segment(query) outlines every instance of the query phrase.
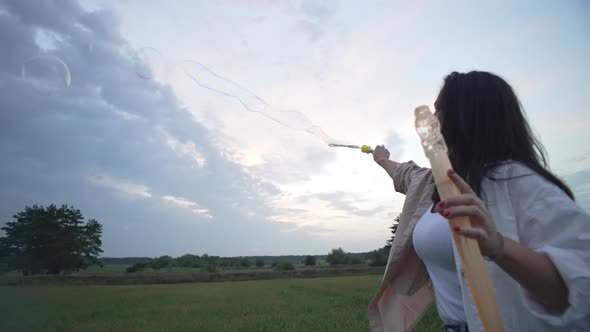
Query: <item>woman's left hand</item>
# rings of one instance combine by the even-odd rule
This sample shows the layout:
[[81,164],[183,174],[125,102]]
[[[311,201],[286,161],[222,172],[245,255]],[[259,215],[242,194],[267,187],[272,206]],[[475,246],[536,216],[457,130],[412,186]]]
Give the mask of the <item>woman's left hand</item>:
[[467,183],[458,175],[450,169],[447,174],[451,180],[459,189],[461,194],[439,202],[435,208],[444,218],[451,219],[457,217],[465,216],[471,219],[473,228],[466,228],[454,227],[454,231],[460,235],[475,239],[478,241],[482,255],[490,257],[496,257],[502,253],[503,249],[501,247],[503,243],[501,236],[497,231],[489,212],[484,203],[473,191]]

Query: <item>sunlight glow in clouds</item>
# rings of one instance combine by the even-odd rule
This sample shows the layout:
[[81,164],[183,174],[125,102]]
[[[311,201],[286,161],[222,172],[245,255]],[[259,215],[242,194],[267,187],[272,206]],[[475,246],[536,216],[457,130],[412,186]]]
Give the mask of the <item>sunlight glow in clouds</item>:
[[195,164],[198,168],[202,168],[205,166],[206,160],[201,153],[197,151],[195,143],[191,141],[183,142],[180,141],[164,131],[166,145],[180,156],[190,158]]
[[166,202],[171,203],[178,206],[189,210],[194,213],[202,216],[209,219],[213,218],[208,209],[202,208],[197,203],[181,197],[177,197],[170,195],[166,195],[161,197],[162,200]]

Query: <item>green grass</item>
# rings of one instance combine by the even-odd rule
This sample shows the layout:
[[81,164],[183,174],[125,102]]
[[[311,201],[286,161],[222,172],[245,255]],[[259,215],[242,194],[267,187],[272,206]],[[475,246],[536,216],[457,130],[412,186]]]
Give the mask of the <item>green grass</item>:
[[[304,279],[280,279],[233,282],[178,284],[170,285],[90,286],[20,286],[0,287],[0,311],[3,317],[0,321],[0,331],[369,331],[366,310],[381,281],[381,275],[356,276]],[[441,327],[435,312],[431,310],[415,331],[438,331]]]
[[439,317],[435,306],[432,306],[426,313],[414,329],[414,331],[427,332],[437,332],[441,331],[442,323]]

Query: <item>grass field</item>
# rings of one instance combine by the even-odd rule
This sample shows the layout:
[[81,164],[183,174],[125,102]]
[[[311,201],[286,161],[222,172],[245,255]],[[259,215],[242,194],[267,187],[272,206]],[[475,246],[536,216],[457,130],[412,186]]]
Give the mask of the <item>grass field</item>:
[[[0,311],[2,315],[0,322],[0,331],[368,331],[366,309],[380,282],[381,275],[303,279],[284,279],[232,282],[178,284],[170,285],[92,286],[20,286],[0,287]],[[440,323],[435,312],[431,310],[415,331],[439,331]]]

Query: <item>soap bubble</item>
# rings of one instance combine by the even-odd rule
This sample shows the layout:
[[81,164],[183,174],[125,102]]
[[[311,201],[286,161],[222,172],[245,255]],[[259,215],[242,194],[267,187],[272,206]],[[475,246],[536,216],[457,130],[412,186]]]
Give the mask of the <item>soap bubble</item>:
[[143,79],[150,80],[161,76],[163,68],[163,60],[160,52],[155,49],[151,47],[145,47],[138,49],[133,58],[133,64],[135,72],[137,76]]
[[223,95],[236,99],[243,107],[247,111],[258,113],[284,126],[295,130],[304,131],[316,136],[326,143],[331,144],[337,144],[342,142],[337,141],[325,133],[322,128],[316,125],[300,111],[294,110],[278,109],[270,105],[264,100],[236,83],[217,74],[207,67],[195,61],[189,60],[181,62],[180,66],[186,75],[199,85],[203,87]]
[[43,95],[53,95],[61,92],[71,85],[71,76],[70,71],[64,61],[57,57],[52,55],[38,55],[26,61],[21,68],[21,76],[31,87],[36,93]]

